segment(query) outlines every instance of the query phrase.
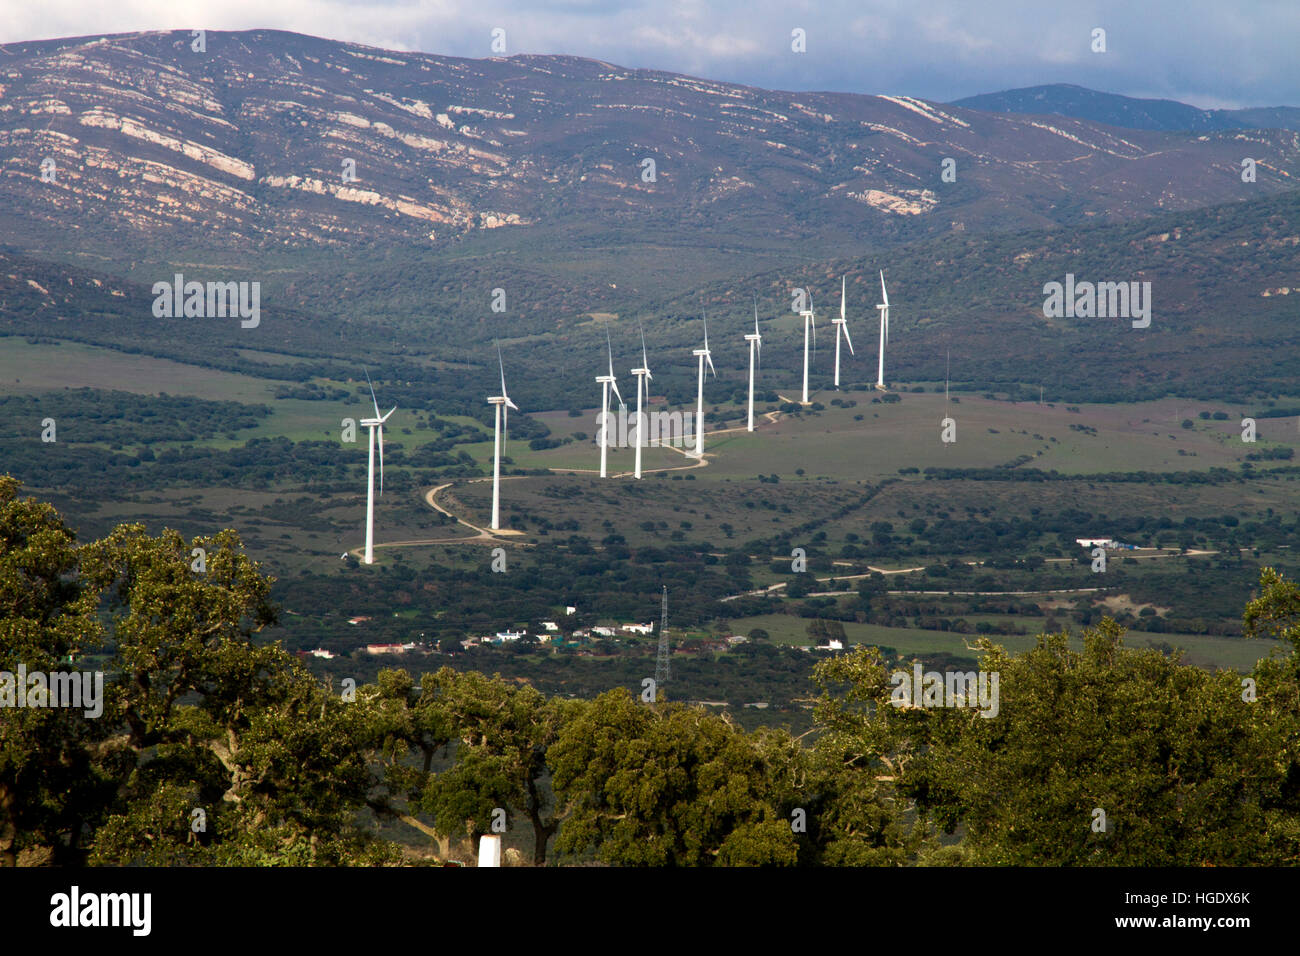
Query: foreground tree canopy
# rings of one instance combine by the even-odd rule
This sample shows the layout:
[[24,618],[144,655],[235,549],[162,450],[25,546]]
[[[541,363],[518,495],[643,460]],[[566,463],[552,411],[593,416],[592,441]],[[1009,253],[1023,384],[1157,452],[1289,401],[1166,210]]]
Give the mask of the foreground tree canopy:
[[[81,545],[51,505],[19,497],[17,481],[0,476],[0,864],[368,865],[446,859],[455,840],[500,831],[519,833],[532,860],[644,866],[753,865],[1219,865],[1300,863],[1300,589],[1268,568],[1243,618],[1246,635],[1276,638],[1279,648],[1247,674],[1192,668],[1156,650],[1130,650],[1112,620],[1085,632],[1080,650],[1063,634],[1045,635],[1024,655],[980,641],[981,671],[997,676],[995,709],[939,688],[899,700],[900,676],[912,678],[911,662],[889,667],[875,648],[861,647],[817,665],[816,730],[798,740],[783,731],[744,732],[725,715],[672,702],[647,703],[619,688],[589,700],[550,698],[529,686],[475,673],[383,671],[375,685],[327,687],[262,633],[277,622],[268,580],[231,531],[188,541],[172,530],[151,538],[140,525],[122,525],[103,540]],[[49,707],[57,674],[103,673],[102,697],[95,706]]]

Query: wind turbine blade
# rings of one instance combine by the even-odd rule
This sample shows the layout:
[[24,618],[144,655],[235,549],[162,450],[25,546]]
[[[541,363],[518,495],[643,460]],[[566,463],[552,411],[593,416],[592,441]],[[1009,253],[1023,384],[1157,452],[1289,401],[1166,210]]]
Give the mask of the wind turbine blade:
[[378,406],[373,387],[368,375],[368,370],[362,368],[365,372],[367,383],[372,396],[372,401],[374,405],[376,419],[380,416],[379,406]]
[[616,381],[611,381],[611,385],[613,389],[614,394],[618,399],[621,406],[624,402],[617,386]]
[[716,371],[714,367],[708,343],[707,324],[707,312],[703,313],[704,337],[704,357],[714,377],[716,378]]
[[383,492],[383,477],[384,473],[383,458],[383,429],[382,424],[377,427],[378,432],[377,436],[379,456],[380,492],[381,497]]
[[811,334],[812,350],[815,357],[816,345],[815,320],[815,311],[813,305],[811,293],[809,294],[809,325],[811,329]]
[[882,294],[883,304],[888,307],[889,304],[885,282],[883,275],[883,270],[881,270],[880,274],[882,289]]
[[843,329],[844,333],[851,355],[855,354],[849,333],[848,328],[846,323],[842,323],[840,327]]
[[646,371],[645,376],[646,380],[654,380],[649,368],[643,327],[639,324],[639,328],[643,353],[643,362],[642,366]]
[[609,375],[613,380],[614,374],[612,356],[612,344],[607,328],[607,345],[608,357]]
[[503,398],[507,395],[505,382],[503,361],[498,343],[497,346],[500,371],[502,394]]
[[394,406],[389,413],[384,414],[380,419],[381,423],[386,421],[396,410],[397,406]]
[[846,306],[845,302],[846,288],[846,277],[842,277],[841,316],[842,320],[846,318]]

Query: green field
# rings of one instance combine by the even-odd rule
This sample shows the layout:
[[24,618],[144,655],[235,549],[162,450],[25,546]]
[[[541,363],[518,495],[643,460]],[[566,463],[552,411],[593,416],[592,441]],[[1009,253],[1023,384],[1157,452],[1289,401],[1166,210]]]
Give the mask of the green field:
[[153,395],[163,392],[172,395],[185,395],[208,400],[271,403],[274,386],[285,383],[141,355],[128,354],[117,350],[65,341],[57,345],[47,343],[33,344],[16,336],[0,337],[0,389],[8,393],[27,393],[85,387]]
[[[1128,646],[1139,648],[1165,643],[1187,651],[1185,661],[1196,666],[1225,668],[1247,671],[1260,659],[1268,656],[1273,649],[1284,650],[1277,642],[1257,639],[1221,638],[1201,635],[1161,634],[1131,631],[1124,638]],[[903,656],[943,653],[973,658],[979,657],[973,647],[978,635],[870,625],[853,622],[844,622],[845,633],[852,644],[864,643],[894,647]],[[807,620],[789,615],[762,615],[731,620],[727,626],[736,634],[746,634],[754,628],[766,630],[774,642],[793,645],[808,645]],[[1036,639],[1028,635],[990,635],[989,640],[1014,652],[1021,652],[1035,647]],[[1077,650],[1082,650],[1082,642],[1074,636],[1070,644]]]

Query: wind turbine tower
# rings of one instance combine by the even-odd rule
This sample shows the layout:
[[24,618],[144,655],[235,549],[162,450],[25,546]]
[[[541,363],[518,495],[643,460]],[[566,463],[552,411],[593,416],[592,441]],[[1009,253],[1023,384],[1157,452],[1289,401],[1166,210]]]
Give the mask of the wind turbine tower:
[[804,320],[804,351],[803,374],[802,404],[806,406],[810,404],[808,387],[809,371],[809,352],[810,334],[813,346],[815,349],[815,322],[812,304],[811,293],[809,293],[809,308],[799,313]]
[[396,409],[396,405],[388,414],[381,415],[372,385],[366,372],[367,383],[371,393],[376,417],[361,420],[360,424],[369,429],[368,484],[366,522],[366,531],[364,563],[373,564],[373,533],[374,487],[376,438],[378,435],[380,487],[381,497],[383,488],[383,425]]
[[749,382],[748,397],[748,431],[752,432],[754,428],[754,393],[756,352],[761,360],[761,336],[759,332],[757,302],[755,297],[755,330],[753,334],[747,334],[743,336],[750,346]]
[[881,314],[880,335],[880,341],[877,390],[885,391],[884,368],[885,347],[888,341],[889,315],[889,303],[882,269],[880,273],[881,281],[883,302],[876,307]]
[[837,390],[840,386],[841,333],[847,342],[851,354],[855,354],[848,331],[846,321],[846,307],[845,303],[846,277],[842,277],[841,316],[837,319],[832,319],[832,324],[836,326],[836,341],[834,384]]
[[497,348],[501,375],[501,394],[497,396],[489,396],[486,401],[495,407],[494,453],[492,507],[490,526],[492,530],[500,530],[499,513],[500,466],[503,425],[508,429],[508,409],[520,410],[510,399],[506,391],[503,362],[498,344]]
[[607,478],[607,453],[610,442],[611,420],[612,416],[609,410],[609,394],[611,386],[622,407],[623,401],[618,389],[613,369],[612,354],[612,347],[607,330],[608,368],[608,375],[596,377],[596,382],[602,385],[601,422],[600,427],[601,441],[600,478]]
[[698,358],[698,377],[696,423],[696,448],[692,456],[703,459],[704,426],[703,407],[704,377],[704,370],[706,361],[716,380],[716,372],[712,360],[707,337],[707,315],[704,314],[704,348],[693,350],[692,354]]
[[644,441],[645,423],[645,417],[643,411],[643,402],[646,391],[646,383],[653,378],[648,363],[643,329],[640,329],[643,352],[643,361],[641,367],[632,369],[630,373],[637,377],[637,405],[635,459],[634,477],[639,480],[642,476],[642,449]]

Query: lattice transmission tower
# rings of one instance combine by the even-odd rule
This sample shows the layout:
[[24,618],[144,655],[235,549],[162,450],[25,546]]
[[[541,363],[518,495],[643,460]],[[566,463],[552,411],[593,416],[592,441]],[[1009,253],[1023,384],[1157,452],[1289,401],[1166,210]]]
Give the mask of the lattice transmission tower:
[[668,600],[667,589],[665,585],[662,596],[661,618],[655,675],[656,688],[661,687],[666,683],[670,676],[669,648],[668,639]]

